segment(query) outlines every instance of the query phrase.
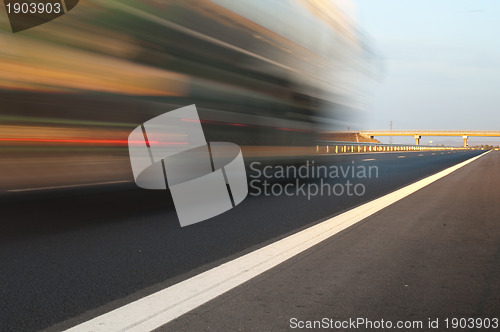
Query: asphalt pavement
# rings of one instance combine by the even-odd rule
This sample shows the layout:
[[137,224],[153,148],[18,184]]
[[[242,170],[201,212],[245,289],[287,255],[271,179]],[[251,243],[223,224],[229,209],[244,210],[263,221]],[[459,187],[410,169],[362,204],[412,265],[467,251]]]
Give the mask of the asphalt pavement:
[[160,331],[280,331],[312,326],[334,330],[414,330],[484,330],[485,323],[499,328],[500,310],[500,179],[500,152],[493,152],[418,191],[342,232],[162,327]]
[[[286,196],[250,195],[237,207],[217,217],[188,227],[180,228],[168,191],[147,191],[125,183],[112,186],[22,193],[1,197],[2,220],[0,269],[2,284],[0,293],[1,331],[33,331],[51,327],[55,330],[71,326],[192,276],[335,215],[477,155],[483,151],[387,153],[313,157],[316,165],[357,166],[377,166],[377,177],[352,179],[364,185],[363,195],[315,196],[309,199],[302,195]],[[388,241],[375,241],[361,236],[350,239],[351,245],[374,243],[372,258],[378,249],[384,249]],[[370,275],[351,265],[340,269],[341,277],[354,279]],[[417,210],[434,206],[435,198],[419,202]],[[348,250],[339,257],[338,263],[348,263],[353,256]],[[497,165],[498,154],[491,153],[485,160]],[[394,219],[379,230],[370,230],[379,233],[391,229]],[[368,297],[383,306],[386,297]],[[332,184],[350,179],[350,174],[342,179],[328,179]],[[476,195],[475,202],[489,202],[485,197]],[[356,299],[355,294],[348,295],[342,302]],[[301,301],[315,301],[304,293]],[[337,298],[334,287],[327,293]],[[175,327],[184,328],[183,322],[175,322]],[[367,261],[380,273],[384,270]],[[294,314],[283,309],[282,315]],[[281,294],[278,288],[270,293]],[[340,253],[347,247],[339,246]],[[281,329],[283,322],[276,321]],[[469,181],[470,186],[474,187],[474,181]],[[258,319],[258,315],[246,318]],[[406,242],[396,238],[397,243]],[[445,204],[443,211],[449,211]],[[421,237],[415,232],[415,239]],[[292,297],[287,303],[294,303]],[[488,175],[494,171],[487,169]]]

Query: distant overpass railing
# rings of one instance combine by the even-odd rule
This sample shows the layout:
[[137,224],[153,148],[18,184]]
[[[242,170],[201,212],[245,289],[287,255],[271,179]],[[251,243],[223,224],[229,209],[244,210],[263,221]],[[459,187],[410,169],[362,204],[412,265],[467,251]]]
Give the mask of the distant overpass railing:
[[426,136],[466,136],[489,137],[500,137],[500,131],[478,130],[363,130],[358,133],[366,136],[411,136],[415,135]]
[[368,137],[373,138],[377,136],[413,136],[415,139],[416,145],[420,145],[420,140],[422,136],[461,136],[464,141],[464,147],[468,147],[467,141],[469,137],[500,137],[500,131],[492,131],[470,130],[373,130],[369,131],[360,131],[359,134]]

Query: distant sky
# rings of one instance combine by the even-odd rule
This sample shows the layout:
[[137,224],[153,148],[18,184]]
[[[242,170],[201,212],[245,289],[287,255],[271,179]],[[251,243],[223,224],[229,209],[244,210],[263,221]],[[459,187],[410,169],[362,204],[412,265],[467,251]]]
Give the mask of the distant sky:
[[[372,86],[372,98],[368,107],[368,114],[362,126],[368,129],[389,129],[389,123],[392,119],[394,129],[447,129],[500,130],[500,0],[354,0],[358,11],[358,22],[371,37],[377,53],[381,58],[382,78]],[[475,138],[471,142],[488,141],[500,143],[499,139]],[[423,138],[423,143],[428,143],[428,138]],[[450,140],[446,137],[435,140]]]

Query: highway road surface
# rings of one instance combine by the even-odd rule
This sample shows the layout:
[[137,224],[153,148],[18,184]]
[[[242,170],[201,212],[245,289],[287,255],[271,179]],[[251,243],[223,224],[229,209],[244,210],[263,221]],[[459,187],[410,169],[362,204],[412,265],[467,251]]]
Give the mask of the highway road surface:
[[[184,228],[180,227],[168,192],[142,190],[129,183],[101,187],[35,191],[2,196],[2,233],[0,270],[2,283],[0,294],[1,331],[63,330],[81,323],[263,247],[442,170],[479,155],[485,151],[385,153],[314,157],[316,165],[357,166],[377,166],[377,177],[349,179],[365,188],[363,195],[315,196],[308,199],[304,195],[285,196],[250,195],[239,206],[215,218]],[[500,300],[498,272],[500,229],[496,223],[500,220],[499,174],[500,152],[491,152],[466,166],[215,299],[164,326],[161,330],[283,330],[290,327],[292,317],[302,321],[324,318],[346,319],[360,317],[391,320],[466,317],[499,317]],[[327,179],[331,184],[345,180]]]
[[284,263],[162,327],[159,331],[217,331],[232,330],[281,331],[300,327],[320,321],[323,327],[344,327],[336,330],[374,328],[381,326],[396,328],[400,324],[402,330],[453,330],[452,324],[469,327],[471,317],[476,327],[466,330],[484,330],[478,326],[491,320],[491,326],[497,325],[500,317],[500,185],[500,153],[491,153],[486,156],[413,194]]

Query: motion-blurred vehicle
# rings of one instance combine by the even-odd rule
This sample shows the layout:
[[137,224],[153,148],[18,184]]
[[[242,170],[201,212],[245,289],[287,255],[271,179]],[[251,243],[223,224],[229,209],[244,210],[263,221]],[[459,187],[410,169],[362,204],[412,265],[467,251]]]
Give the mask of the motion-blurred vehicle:
[[324,0],[276,0],[272,1],[190,0],[91,0],[82,2],[68,14],[38,27],[13,34],[5,16],[0,16],[0,37],[6,47],[0,48],[0,148],[4,162],[0,167],[0,190],[12,191],[44,186],[81,185],[96,183],[128,181],[132,179],[127,152],[127,137],[131,130],[151,118],[179,107],[196,103],[208,141],[228,141],[241,145],[246,156],[278,158],[288,155],[302,155],[312,153],[318,131],[326,129],[333,130],[348,127],[359,110],[356,102],[360,89],[360,78],[370,71],[370,50],[362,33],[347,12],[349,2]]

